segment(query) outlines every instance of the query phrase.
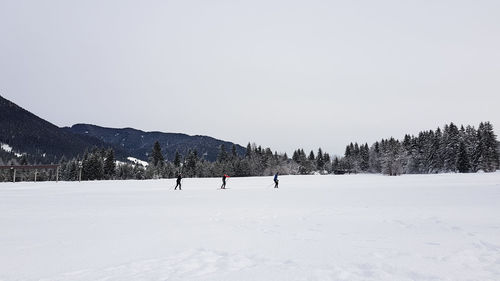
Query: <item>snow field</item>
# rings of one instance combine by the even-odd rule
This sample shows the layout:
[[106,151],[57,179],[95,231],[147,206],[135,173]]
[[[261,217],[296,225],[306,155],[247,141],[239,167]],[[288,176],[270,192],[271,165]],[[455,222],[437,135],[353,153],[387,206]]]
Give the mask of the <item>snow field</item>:
[[219,190],[221,179],[182,179],[183,191],[174,191],[175,180],[19,183],[0,183],[0,280],[287,280],[500,280],[500,173],[476,174],[409,175],[397,177],[373,175],[319,176],[281,176],[279,189],[273,189],[272,177],[228,178],[226,190]]

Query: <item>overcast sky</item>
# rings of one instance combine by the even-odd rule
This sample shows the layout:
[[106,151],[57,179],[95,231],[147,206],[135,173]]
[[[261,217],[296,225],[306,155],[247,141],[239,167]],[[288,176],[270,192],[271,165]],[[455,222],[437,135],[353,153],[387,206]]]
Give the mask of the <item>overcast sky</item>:
[[342,154],[346,144],[352,141],[371,143],[379,139],[432,129],[449,122],[477,125],[481,121],[491,120],[498,134],[500,123],[500,1],[400,1],[188,1],[46,1],[0,0],[0,94],[41,117],[59,126],[69,126],[76,123],[90,123],[108,127],[132,127],[144,130],[208,135],[244,145],[254,142],[281,152],[290,152],[299,147],[309,150],[320,147],[333,154]]

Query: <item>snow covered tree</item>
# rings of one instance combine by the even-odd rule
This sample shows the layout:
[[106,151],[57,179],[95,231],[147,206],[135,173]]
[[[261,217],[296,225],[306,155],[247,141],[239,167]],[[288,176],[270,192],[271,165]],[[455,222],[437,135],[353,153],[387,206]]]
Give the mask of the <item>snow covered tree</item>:
[[371,146],[369,153],[370,154],[369,159],[369,171],[373,173],[381,173],[382,167],[381,169],[380,149],[380,145],[378,141]]
[[345,150],[344,157],[342,163],[343,163],[342,167],[343,169],[352,170],[354,166],[353,161],[354,163],[353,157],[354,159],[354,147],[353,143],[350,143],[350,145],[347,145]]
[[432,147],[429,152],[428,159],[430,165],[428,169],[430,174],[431,173],[437,173],[442,171],[443,167],[443,151],[441,148],[441,140],[443,136],[441,129],[438,127],[435,132],[432,141]]
[[91,153],[87,152],[84,154],[84,158],[82,162],[82,180],[99,180],[103,179],[104,175],[104,162],[101,151],[95,147]]
[[468,173],[470,170],[470,164],[469,159],[467,153],[466,147],[464,143],[465,142],[460,142],[459,149],[459,151],[457,163],[457,168],[460,173]]
[[332,165],[331,158],[328,152],[323,154],[324,164],[323,168],[327,173],[331,173],[332,171]]
[[393,138],[386,141],[382,140],[382,173],[388,175],[392,176],[399,175],[403,172],[403,160],[402,162],[403,148],[401,143]]
[[164,162],[164,157],[162,153],[160,143],[157,141],[156,141],[153,146],[151,156],[151,164],[156,167],[159,166],[163,166]]
[[334,173],[338,171],[339,169],[340,171],[340,161],[338,157],[336,156],[335,156],[333,161],[332,162],[332,170]]
[[444,129],[441,143],[443,162],[443,172],[457,172],[457,162],[459,151],[459,147],[460,143],[459,138],[459,131],[457,127],[451,122],[450,125],[445,125]]
[[178,168],[179,166],[180,168],[181,162],[181,157],[178,151],[176,151],[175,154],[174,160],[173,162],[174,166]]
[[108,149],[106,152],[104,163],[104,174],[107,178],[111,179],[115,176],[116,170],[116,165],[115,161],[114,150],[112,149]]
[[187,177],[194,177],[196,176],[196,172],[197,164],[199,160],[198,158],[198,154],[196,150],[189,150],[187,156],[185,160],[185,165],[183,168],[183,172],[186,178]]
[[309,161],[315,161],[315,156],[313,151],[311,150],[309,155],[308,158]]
[[369,148],[367,142],[365,145],[361,145],[360,149],[359,162],[360,160],[359,166],[361,171],[366,172],[369,170],[370,163],[369,162],[370,153]]
[[225,162],[228,158],[227,152],[224,145],[222,144],[220,147],[219,153],[217,157],[217,162]]
[[237,145],[233,144],[231,150],[231,159],[234,160],[238,157],[237,150],[236,151],[236,146]]
[[250,141],[247,145],[245,156],[245,158],[250,158],[252,155],[252,147],[250,143]]
[[319,148],[318,151],[316,158],[316,168],[321,171],[324,170],[325,161],[323,156],[323,152],[321,148]]
[[477,150],[478,154],[478,168],[486,172],[492,172],[496,171],[499,167],[499,161],[498,142],[496,139],[496,135],[494,134],[493,127],[488,121],[484,123],[480,123],[478,130],[478,136],[479,142]]

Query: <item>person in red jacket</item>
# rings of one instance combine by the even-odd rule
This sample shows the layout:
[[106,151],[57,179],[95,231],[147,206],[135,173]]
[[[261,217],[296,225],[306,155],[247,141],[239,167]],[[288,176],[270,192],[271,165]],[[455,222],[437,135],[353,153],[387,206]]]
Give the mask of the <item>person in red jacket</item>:
[[226,178],[228,178],[230,177],[226,174],[225,173],[222,177],[222,184],[221,189],[225,189],[226,183]]

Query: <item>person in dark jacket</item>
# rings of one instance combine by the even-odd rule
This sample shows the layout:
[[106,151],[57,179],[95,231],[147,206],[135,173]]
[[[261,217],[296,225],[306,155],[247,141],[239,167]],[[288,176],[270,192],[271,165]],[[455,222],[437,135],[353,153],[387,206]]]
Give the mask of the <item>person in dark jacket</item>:
[[276,172],[276,174],[274,176],[274,180],[275,184],[274,188],[278,188],[278,182],[279,184],[278,176],[278,172]]
[[226,174],[225,173],[222,177],[222,182],[221,189],[225,189],[226,183],[226,178],[228,178],[230,177]]
[[179,190],[183,190],[181,188],[181,184],[182,176],[179,172],[177,179],[177,182],[175,187],[174,190],[178,189],[176,188],[179,187]]

